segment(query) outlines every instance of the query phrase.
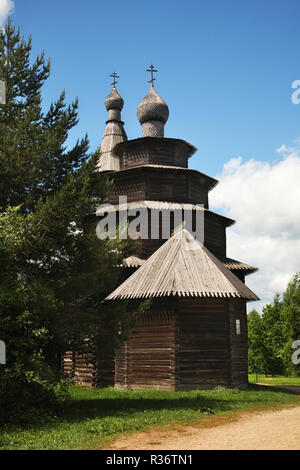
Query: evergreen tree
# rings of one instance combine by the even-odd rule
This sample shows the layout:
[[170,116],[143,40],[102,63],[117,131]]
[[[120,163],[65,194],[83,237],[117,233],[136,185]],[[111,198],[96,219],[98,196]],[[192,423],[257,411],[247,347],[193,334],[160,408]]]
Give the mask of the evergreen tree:
[[[0,401],[7,414],[2,414],[2,419],[17,419],[39,402],[46,379],[54,379],[57,375],[61,353],[69,347],[85,352],[88,337],[111,351],[125,335],[135,318],[134,314],[128,313],[126,303],[103,303],[104,298],[118,284],[122,259],[130,254],[132,242],[118,239],[99,240],[96,235],[95,206],[106,199],[112,183],[95,171],[99,154],[89,156],[88,151],[88,140],[86,136],[69,151],[66,147],[68,132],[78,122],[77,101],[66,108],[63,93],[44,115],[41,108],[41,89],[50,72],[49,63],[45,62],[44,53],[31,64],[30,59],[31,41],[26,42],[8,21],[4,32],[0,34],[0,78],[6,82],[6,104],[0,106],[0,169],[1,173],[0,190],[0,339],[7,343],[7,365],[0,367]],[[109,338],[103,334],[103,330],[110,332]]]
[[50,62],[45,60],[44,52],[32,62],[30,57],[31,47],[31,38],[26,42],[20,35],[20,30],[16,31],[14,26],[8,21],[4,31],[0,30],[0,80],[4,80],[6,87],[6,104],[0,107],[0,172],[1,176],[0,187],[0,207],[22,205],[22,211],[33,209],[39,198],[45,199],[49,194],[62,186],[67,175],[82,165],[88,158],[88,140],[87,136],[77,142],[73,149],[66,150],[66,142],[69,131],[78,123],[78,102],[77,98],[69,107],[64,104],[65,95],[63,91],[57,101],[52,104],[47,112],[43,114],[41,90],[50,73]]

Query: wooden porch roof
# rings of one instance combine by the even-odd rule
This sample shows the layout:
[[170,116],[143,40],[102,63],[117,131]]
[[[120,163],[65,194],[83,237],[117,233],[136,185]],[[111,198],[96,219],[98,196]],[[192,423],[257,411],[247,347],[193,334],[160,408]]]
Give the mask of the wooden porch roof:
[[179,227],[169,239],[155,252],[124,282],[109,295],[105,300],[162,297],[169,296],[196,297],[239,298],[249,300],[260,300],[257,296],[205,247],[191,235],[187,229]]

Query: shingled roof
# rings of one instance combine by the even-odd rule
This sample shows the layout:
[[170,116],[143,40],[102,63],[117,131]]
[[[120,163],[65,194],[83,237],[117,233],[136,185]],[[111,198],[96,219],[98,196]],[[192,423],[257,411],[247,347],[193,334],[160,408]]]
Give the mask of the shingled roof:
[[212,214],[214,218],[222,219],[222,220],[228,228],[236,222],[234,220],[219,214],[213,212],[206,208],[202,204],[182,203],[173,202],[165,201],[141,200],[137,201],[128,202],[120,204],[104,204],[99,206],[96,210],[96,215],[100,216],[110,212],[145,209],[160,210],[167,210],[171,211],[180,210],[191,211],[195,210],[200,211],[204,211],[207,213]]
[[[225,257],[217,258],[231,271],[237,270],[239,271],[243,271],[247,274],[253,273],[254,272],[258,270],[258,268],[240,261]],[[139,267],[145,263],[147,259],[142,259],[136,256],[129,256],[123,260],[123,264],[121,264],[125,267],[134,268]]]
[[238,298],[249,300],[260,300],[257,296],[205,247],[191,235],[187,229],[181,227],[176,229],[173,235],[156,251],[124,282],[109,295],[106,300],[145,298],[170,296]]
[[234,271],[234,270],[243,271],[247,274],[253,273],[257,271],[259,269],[256,267],[248,264],[237,260],[225,257],[221,257],[220,260],[229,270]]

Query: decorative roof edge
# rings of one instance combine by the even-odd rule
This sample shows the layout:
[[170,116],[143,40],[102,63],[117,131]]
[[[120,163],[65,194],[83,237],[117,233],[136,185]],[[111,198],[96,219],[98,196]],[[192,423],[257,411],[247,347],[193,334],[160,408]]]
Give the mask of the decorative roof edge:
[[186,171],[191,173],[192,172],[202,177],[203,177],[207,178],[210,182],[209,189],[209,191],[216,187],[218,185],[219,181],[212,177],[196,169],[177,166],[169,165],[162,165],[158,164],[146,163],[147,164],[129,167],[117,170],[113,170],[110,172],[114,173],[116,172],[120,173],[124,172],[133,171],[137,169],[144,169],[142,168],[152,169],[156,170],[163,169],[174,171]]
[[148,137],[142,137],[134,139],[128,140],[125,142],[120,143],[115,146],[113,150],[116,155],[120,156],[117,152],[119,151],[120,147],[125,147],[132,144],[133,143],[139,143],[137,142],[145,143],[147,140],[150,141],[156,142],[160,140],[171,142],[181,142],[185,144],[190,150],[188,157],[189,159],[197,150],[198,149],[188,142],[182,139],[172,138],[146,136]]

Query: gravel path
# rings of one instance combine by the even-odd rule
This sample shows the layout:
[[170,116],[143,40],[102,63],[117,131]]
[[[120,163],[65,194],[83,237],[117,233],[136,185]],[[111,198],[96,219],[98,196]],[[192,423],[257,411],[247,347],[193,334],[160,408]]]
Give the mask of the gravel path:
[[259,412],[243,412],[236,421],[216,425],[212,427],[179,426],[176,430],[169,431],[158,429],[122,437],[113,442],[107,449],[113,450],[208,450],[300,450],[300,406],[277,411]]

